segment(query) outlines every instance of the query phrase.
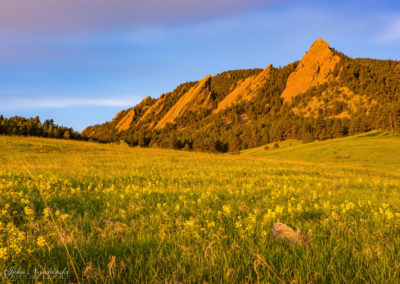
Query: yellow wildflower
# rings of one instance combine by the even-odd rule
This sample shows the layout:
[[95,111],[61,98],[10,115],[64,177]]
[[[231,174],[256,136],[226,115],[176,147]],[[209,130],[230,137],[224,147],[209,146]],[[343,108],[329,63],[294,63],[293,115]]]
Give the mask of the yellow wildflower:
[[46,242],[43,236],[40,236],[37,241],[38,246],[40,247],[44,247],[46,244]]
[[223,207],[222,207],[225,214],[229,216],[231,212],[231,208],[230,205],[223,205]]
[[69,215],[67,214],[62,214],[61,217],[62,221],[64,221],[68,219],[69,217]]
[[6,247],[2,247],[4,248],[0,248],[0,259],[5,260],[9,259],[8,258],[8,252]]
[[46,218],[48,218],[50,215],[50,210],[46,207],[45,209],[44,207],[43,213]]

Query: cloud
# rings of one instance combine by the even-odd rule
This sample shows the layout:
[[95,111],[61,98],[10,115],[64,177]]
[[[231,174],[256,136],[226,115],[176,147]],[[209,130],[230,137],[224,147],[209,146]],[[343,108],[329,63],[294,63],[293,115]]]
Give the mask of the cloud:
[[21,31],[33,33],[45,33],[82,32],[99,28],[104,29],[112,29],[117,27],[129,29],[138,25],[157,24],[168,24],[185,21],[194,21],[259,8],[270,4],[279,0],[193,0],[189,1],[175,0],[63,0],[23,0],[19,1],[11,0],[4,0],[1,5],[0,16],[0,27],[7,32]]
[[391,18],[391,19],[383,30],[377,35],[376,39],[377,41],[382,43],[398,41],[400,40],[400,14],[396,16]]
[[55,96],[51,97],[47,96],[42,96],[38,98],[27,97],[15,96],[6,97],[2,96],[2,102],[0,110],[3,109],[18,109],[41,108],[64,108],[68,107],[91,106],[119,107],[130,107],[135,105],[139,102],[135,97],[121,96],[114,96],[110,99],[106,98],[97,98],[77,97]]

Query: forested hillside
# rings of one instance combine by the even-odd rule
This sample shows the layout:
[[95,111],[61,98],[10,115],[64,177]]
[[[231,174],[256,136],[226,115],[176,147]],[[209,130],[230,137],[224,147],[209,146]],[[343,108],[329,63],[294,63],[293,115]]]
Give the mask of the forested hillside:
[[184,83],[171,92],[161,95],[159,99],[146,98],[134,108],[119,112],[113,121],[86,128],[81,134],[88,139],[106,142],[124,140],[131,145],[152,146],[201,151],[236,152],[241,149],[255,147],[275,141],[295,138],[307,142],[345,136],[376,129],[400,132],[400,62],[390,60],[352,59],[330,47],[328,43],[320,39],[315,42],[301,60],[282,67],[269,66],[263,70],[259,69],[226,71],[215,76],[207,76],[200,81]]

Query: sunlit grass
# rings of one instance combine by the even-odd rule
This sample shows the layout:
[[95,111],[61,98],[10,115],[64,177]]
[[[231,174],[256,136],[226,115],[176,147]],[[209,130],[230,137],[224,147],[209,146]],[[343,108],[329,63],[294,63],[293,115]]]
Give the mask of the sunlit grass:
[[[359,167],[355,161],[344,166],[334,161],[328,164],[306,161],[287,161],[247,155],[219,155],[166,150],[132,148],[120,146],[45,139],[0,137],[0,271],[16,266],[31,271],[40,264],[44,269],[63,270],[66,266],[71,279],[103,281],[149,282],[153,281],[230,282],[289,282],[296,279],[302,282],[397,282],[400,276],[400,195],[400,175],[384,165],[378,169]],[[278,220],[299,229],[311,240],[311,247],[294,246],[273,239],[270,232],[273,223]]]
[[382,169],[400,172],[400,135],[393,135],[383,132],[374,131],[354,136],[315,142],[305,144],[297,140],[289,140],[279,143],[279,148],[274,148],[274,143],[269,144],[267,150],[262,147],[246,150],[241,153],[245,156],[262,157],[273,159],[302,161],[347,166],[345,165],[356,166],[366,168]]

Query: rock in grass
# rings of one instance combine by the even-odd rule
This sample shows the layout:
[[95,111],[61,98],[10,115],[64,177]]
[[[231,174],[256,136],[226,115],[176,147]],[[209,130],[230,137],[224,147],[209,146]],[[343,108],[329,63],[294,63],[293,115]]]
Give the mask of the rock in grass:
[[282,240],[292,244],[301,244],[307,247],[310,243],[306,236],[305,235],[301,233],[299,229],[295,230],[285,224],[278,222],[276,222],[273,226],[271,231],[273,236],[274,237],[280,240]]

